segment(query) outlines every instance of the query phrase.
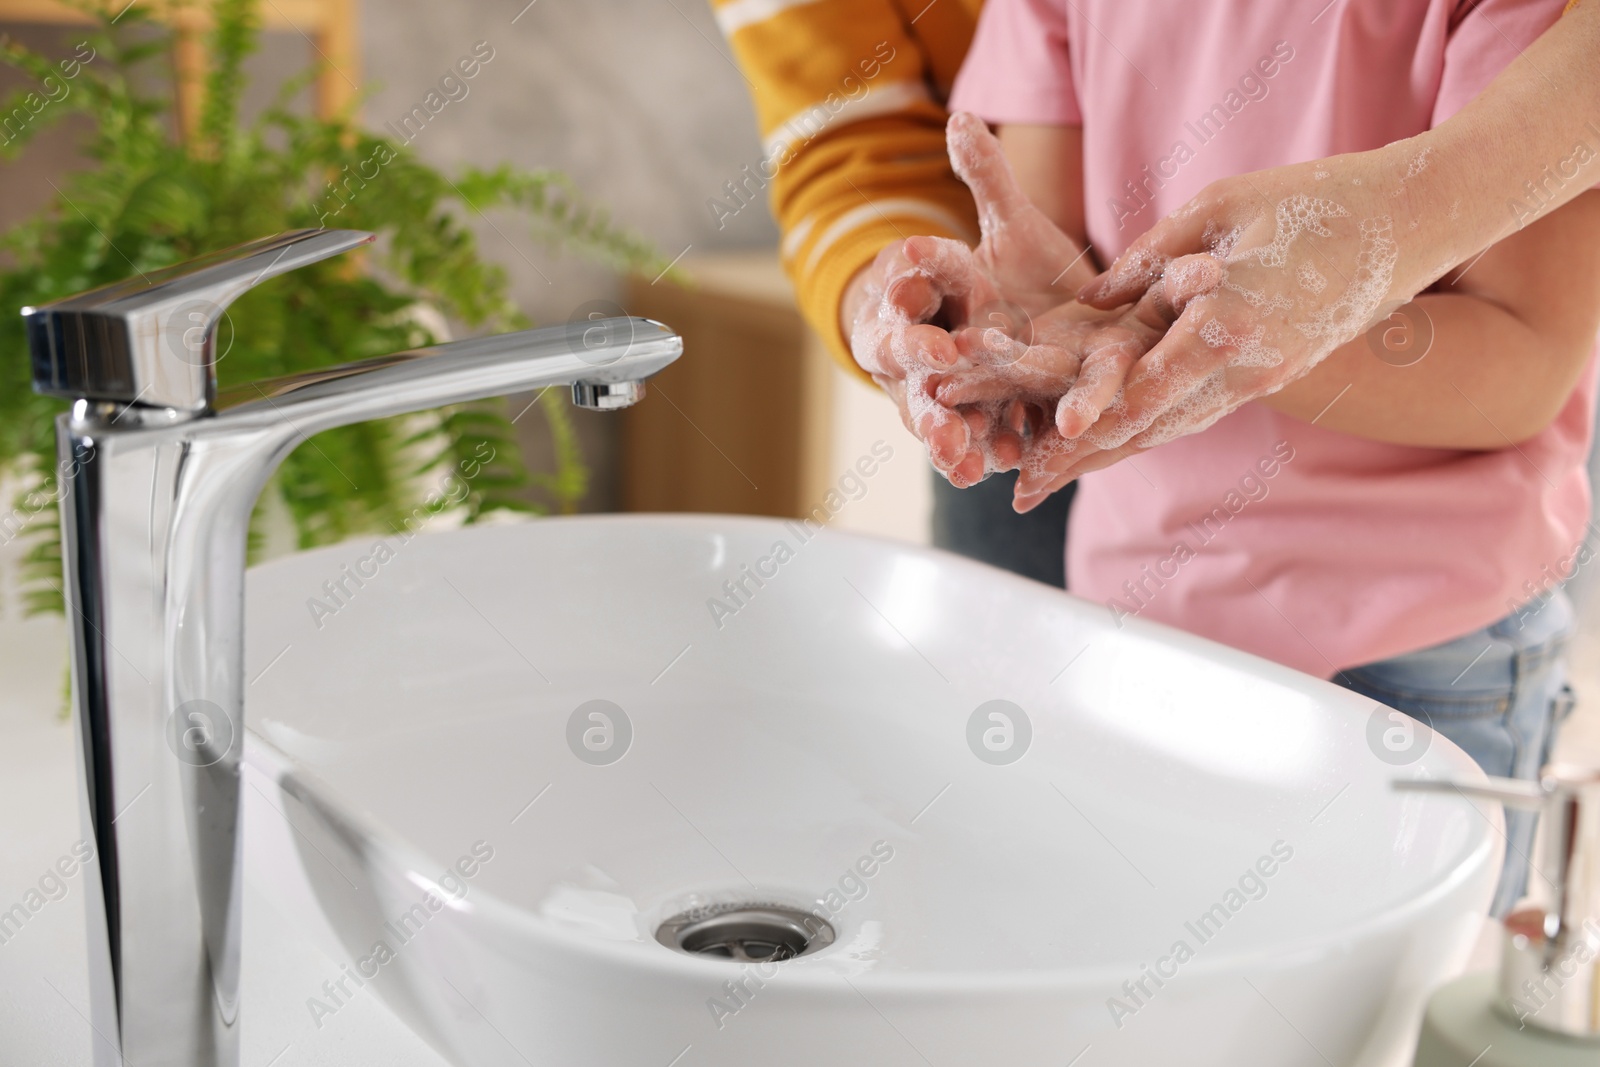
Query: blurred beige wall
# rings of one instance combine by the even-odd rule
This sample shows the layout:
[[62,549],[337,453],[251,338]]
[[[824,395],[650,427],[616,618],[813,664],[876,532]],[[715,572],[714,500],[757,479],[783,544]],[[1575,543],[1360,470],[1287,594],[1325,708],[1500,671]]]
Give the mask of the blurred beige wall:
[[[765,208],[742,211],[720,231],[705,202],[762,153],[746,88],[704,0],[522,0],[366,0],[362,14],[363,59],[372,91],[363,114],[374,129],[399,121],[457,60],[482,41],[494,52],[463,100],[450,103],[411,143],[423,158],[443,166],[508,162],[524,167],[552,166],[574,177],[589,197],[611,208],[616,218],[652,239],[670,260],[692,245],[694,252],[776,244],[777,232]],[[565,321],[585,301],[619,296],[618,282],[602,269],[548,253],[502,217],[475,225],[485,251],[509,270],[518,301],[540,322]],[[604,415],[574,411],[596,480],[585,509],[610,509],[617,499],[614,425]],[[546,438],[531,412],[523,437],[530,464],[541,464]]]

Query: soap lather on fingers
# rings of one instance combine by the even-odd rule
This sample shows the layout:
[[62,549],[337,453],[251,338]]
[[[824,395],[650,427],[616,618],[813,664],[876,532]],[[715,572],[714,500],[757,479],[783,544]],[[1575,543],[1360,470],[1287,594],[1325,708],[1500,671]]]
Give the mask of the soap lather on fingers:
[[997,139],[979,119],[959,112],[950,119],[948,137],[953,168],[973,191],[983,237],[976,248],[945,238],[917,235],[883,250],[873,267],[874,283],[854,318],[851,333],[854,356],[897,403],[908,429],[926,443],[932,464],[956,486],[970,486],[993,472],[1020,469],[1047,476],[1077,447],[1072,442],[1112,405],[1127,374],[1193,299],[1219,286],[1227,274],[1220,261],[1209,253],[1150,261],[1129,306],[1094,307],[1070,296],[1094,275],[1086,250],[1045,216],[1021,189]]
[[[1170,284],[1147,286],[1130,307],[1103,310],[1079,303],[1069,296],[1094,271],[1084,248],[1052,222],[1023,192],[997,140],[982,121],[961,112],[949,119],[948,140],[953,167],[973,191],[983,236],[976,250],[950,239],[910,237],[891,253],[897,273],[887,281],[885,316],[904,315],[906,322],[888,347],[904,381],[903,408],[910,428],[928,442],[933,463],[957,485],[971,484],[990,473],[1023,467],[1044,430],[1067,437],[1099,415],[1138,356],[1155,343],[1188,301],[1219,284],[1225,272],[1211,256],[1184,257]],[[1052,457],[1066,450],[1060,440],[1046,440]]]

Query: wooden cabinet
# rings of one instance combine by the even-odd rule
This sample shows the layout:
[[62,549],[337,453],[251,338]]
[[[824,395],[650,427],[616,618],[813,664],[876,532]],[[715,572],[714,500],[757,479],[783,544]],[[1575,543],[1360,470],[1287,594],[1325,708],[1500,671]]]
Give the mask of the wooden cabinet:
[[801,516],[826,490],[834,368],[820,340],[805,327],[774,251],[685,258],[680,265],[692,284],[636,279],[629,284],[625,304],[628,313],[665,321],[683,336],[686,355],[650,382],[646,401],[622,413],[622,501],[626,510],[741,513],[776,516]]
[[621,504],[628,511],[738,513],[777,516],[806,516],[838,528],[922,543],[927,541],[932,479],[923,447],[902,427],[894,407],[875,386],[839,367],[801,317],[774,250],[710,255],[682,261],[691,286],[635,279],[626,293],[627,312],[664,321],[684,336],[686,354],[650,383],[645,401],[621,413]]

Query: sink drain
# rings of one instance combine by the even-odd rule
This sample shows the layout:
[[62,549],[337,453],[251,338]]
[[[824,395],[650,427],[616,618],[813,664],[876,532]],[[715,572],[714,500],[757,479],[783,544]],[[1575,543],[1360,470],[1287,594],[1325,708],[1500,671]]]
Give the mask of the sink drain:
[[692,955],[746,962],[777,962],[805,955],[833,943],[836,933],[827,922],[813,914],[781,905],[758,903],[754,904],[730,904],[698,908],[669,919],[657,929],[657,940],[664,945]]

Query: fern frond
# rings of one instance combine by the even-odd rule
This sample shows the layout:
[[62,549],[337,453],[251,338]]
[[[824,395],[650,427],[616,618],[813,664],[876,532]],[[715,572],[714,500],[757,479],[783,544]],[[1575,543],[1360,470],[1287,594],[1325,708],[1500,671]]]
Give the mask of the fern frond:
[[258,49],[260,24],[256,0],[216,0],[212,7],[214,23],[209,42],[213,63],[206,79],[206,87],[199,125],[201,143],[210,146],[224,161],[237,154],[238,113],[246,82],[243,66],[246,58]]

